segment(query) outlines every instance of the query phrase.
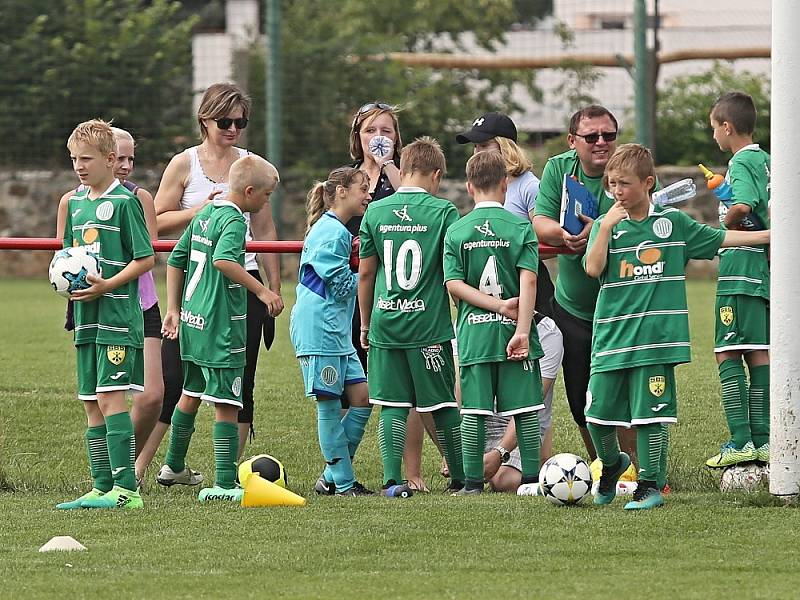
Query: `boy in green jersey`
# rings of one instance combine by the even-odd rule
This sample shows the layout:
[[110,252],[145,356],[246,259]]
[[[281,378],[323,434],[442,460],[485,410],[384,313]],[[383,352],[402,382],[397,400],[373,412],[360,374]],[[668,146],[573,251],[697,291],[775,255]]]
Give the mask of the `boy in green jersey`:
[[675,208],[654,206],[649,202],[655,179],[654,163],[649,150],[637,144],[621,145],[608,162],[604,179],[615,200],[610,210],[596,221],[591,231],[584,263],[586,274],[599,279],[600,289],[593,324],[591,372],[586,402],[588,427],[603,468],[594,504],[609,504],[615,498],[617,481],[630,464],[630,457],[618,448],[615,426],[636,427],[639,481],[633,500],[625,505],[626,510],[646,509],[662,506],[663,500],[659,488],[666,479],[666,425],[677,421],[677,403],[674,366],[691,360],[685,281],[685,264],[690,259],[711,259],[720,247],[769,243],[769,231],[751,232],[719,230],[700,224]]
[[213,433],[216,474],[214,487],[202,489],[198,500],[240,501],[244,491],[235,487],[238,438],[237,415],[242,406],[242,380],[245,361],[247,301],[245,287],[267,305],[270,295],[268,289],[244,269],[244,252],[247,227],[242,212],[256,213],[264,207],[280,179],[274,166],[262,158],[251,154],[234,161],[229,173],[230,191],[225,199],[216,199],[206,205],[192,220],[168,259],[167,278],[168,306],[162,330],[166,338],[177,339],[179,332],[184,374],[183,392],[173,414],[169,448],[158,479],[166,485],[187,469],[185,459],[194,428],[196,414],[202,401],[214,403],[216,416]]
[[[719,251],[719,269],[715,311],[715,352],[722,388],[722,403],[731,437],[718,454],[706,460],[707,467],[718,468],[749,461],[769,462],[769,268],[767,247],[751,244]],[[756,110],[751,96],[738,92],[731,92],[718,99],[709,115],[714,139],[723,151],[733,153],[726,176],[732,195],[729,208],[721,202],[719,206],[721,226],[726,229],[740,229],[742,220],[747,217],[769,227],[770,155],[754,144],[752,138],[756,120]],[[742,360],[743,356],[749,368],[749,387]]]
[[447,289],[459,303],[457,329],[459,351],[462,412],[461,432],[466,486],[453,495],[469,495],[482,493],[484,486],[484,451],[486,432],[486,417],[495,414],[514,417],[522,462],[522,486],[530,486],[538,482],[540,440],[538,411],[544,408],[539,360],[543,355],[536,328],[532,326],[536,296],[536,281],[538,262],[538,245],[530,222],[512,214],[503,208],[507,185],[505,162],[499,152],[483,151],[470,157],[466,167],[468,192],[475,201],[474,210],[449,227],[445,239],[444,269]]
[[141,204],[115,177],[116,141],[110,124],[98,119],[79,124],[70,136],[67,144],[75,170],[84,188],[69,198],[63,241],[64,247],[83,247],[98,256],[103,276],[87,278],[92,287],[73,293],[75,328],[74,341],[77,352],[78,398],[83,401],[88,423],[85,439],[93,482],[92,490],[75,500],[56,505],[60,509],[95,508],[141,508],[142,504],[135,478],[133,427],[127,405],[126,391],[143,391],[143,319],[138,296],[138,277],[153,267],[154,255]]
[[382,406],[379,424],[379,441],[384,469],[383,488],[386,495],[408,497],[409,491],[402,483],[401,468],[408,412],[413,406],[420,412],[431,412],[435,422],[437,437],[445,453],[451,476],[450,491],[457,491],[464,486],[459,414],[454,394],[455,375],[451,341],[453,334],[442,266],[443,242],[447,227],[458,219],[458,212],[452,203],[434,196],[446,168],[444,155],[438,143],[424,136],[403,149],[400,162],[401,186],[395,194],[369,204],[360,228],[359,300],[361,315],[361,345],[368,350],[368,384],[371,403]]

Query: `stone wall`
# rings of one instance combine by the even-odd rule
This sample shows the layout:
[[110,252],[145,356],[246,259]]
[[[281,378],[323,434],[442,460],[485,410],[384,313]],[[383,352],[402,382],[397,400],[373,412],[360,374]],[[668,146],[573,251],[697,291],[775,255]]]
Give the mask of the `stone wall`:
[[[77,184],[73,171],[24,171],[0,170],[0,237],[54,237],[58,202],[62,194]],[[694,177],[699,192],[696,198],[680,206],[683,210],[699,221],[713,224],[717,223],[717,202],[705,186],[705,182],[698,169],[687,167],[663,167],[658,170],[660,180],[665,185],[686,177]],[[0,251],[0,277],[44,277],[52,253],[44,251]],[[305,225],[305,197],[307,182],[289,179],[283,183],[285,192],[283,207],[286,239],[302,239]],[[442,184],[440,195],[453,201],[462,213],[466,212],[471,204],[462,181],[448,180]],[[135,180],[138,184],[152,191],[157,189],[162,171],[138,167]],[[713,277],[716,272],[716,261],[693,261],[689,269],[690,274]],[[293,279],[297,267],[297,256],[285,255],[282,260],[284,278]],[[716,168],[716,172],[723,172],[723,168]]]

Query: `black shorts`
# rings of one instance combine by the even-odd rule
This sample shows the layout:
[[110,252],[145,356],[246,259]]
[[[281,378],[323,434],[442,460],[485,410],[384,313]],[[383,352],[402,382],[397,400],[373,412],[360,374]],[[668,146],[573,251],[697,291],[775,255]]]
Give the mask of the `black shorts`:
[[586,427],[585,408],[590,372],[592,329],[592,323],[576,317],[567,311],[553,298],[552,303],[552,317],[562,333],[564,351],[562,365],[565,389],[570,410],[574,421],[580,427]]
[[158,301],[151,307],[143,311],[144,329],[144,338],[152,338],[161,339],[162,337],[161,331],[162,323]]

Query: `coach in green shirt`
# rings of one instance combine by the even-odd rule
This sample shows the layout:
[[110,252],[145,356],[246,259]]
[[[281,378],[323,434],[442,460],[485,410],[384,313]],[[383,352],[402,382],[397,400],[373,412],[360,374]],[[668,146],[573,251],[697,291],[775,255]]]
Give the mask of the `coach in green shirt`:
[[[574,421],[579,427],[587,450],[592,460],[597,456],[588,432],[584,412],[590,369],[592,322],[599,289],[598,281],[587,276],[581,263],[593,220],[582,216],[586,227],[577,235],[570,234],[559,225],[563,182],[565,174],[574,175],[598,199],[599,214],[605,214],[614,203],[613,198],[603,188],[602,180],[606,164],[614,151],[618,128],[617,120],[607,108],[591,104],[572,115],[567,138],[570,150],[549,159],[545,165],[535,205],[534,227],[539,241],[552,246],[565,246],[575,253],[558,255],[558,275],[553,303],[553,317],[563,334],[564,348],[563,368],[566,393]],[[622,447],[627,452],[635,447],[635,435],[622,440]]]

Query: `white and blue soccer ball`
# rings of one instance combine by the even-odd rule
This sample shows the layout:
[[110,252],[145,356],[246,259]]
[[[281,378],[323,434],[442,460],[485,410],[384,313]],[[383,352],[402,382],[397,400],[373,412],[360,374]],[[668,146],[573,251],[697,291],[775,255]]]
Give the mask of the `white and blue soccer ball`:
[[88,251],[82,247],[69,247],[56,252],[49,266],[49,280],[55,291],[60,295],[68,298],[73,292],[87,288],[92,285],[86,280],[88,275],[99,276],[101,271],[98,256]]
[[542,495],[555,505],[572,505],[576,504],[589,494],[592,486],[592,476],[589,466],[585,460],[578,456],[570,453],[561,453],[551,457],[543,464],[539,474],[539,482]]

